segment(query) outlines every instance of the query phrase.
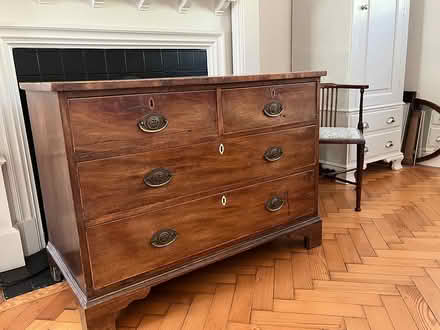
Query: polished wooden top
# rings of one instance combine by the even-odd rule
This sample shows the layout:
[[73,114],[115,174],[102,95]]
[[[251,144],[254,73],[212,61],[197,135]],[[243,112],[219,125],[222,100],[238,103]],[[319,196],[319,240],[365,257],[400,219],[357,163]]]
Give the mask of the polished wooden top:
[[309,72],[297,72],[270,74],[244,75],[218,76],[189,77],[171,78],[149,79],[121,80],[89,81],[67,82],[51,82],[29,83],[21,83],[20,87],[25,90],[42,91],[72,91],[95,90],[125,89],[136,88],[166,87],[192,85],[222,84],[257,81],[272,81],[290,79],[301,79],[322,77],[327,75],[327,71],[311,71]]

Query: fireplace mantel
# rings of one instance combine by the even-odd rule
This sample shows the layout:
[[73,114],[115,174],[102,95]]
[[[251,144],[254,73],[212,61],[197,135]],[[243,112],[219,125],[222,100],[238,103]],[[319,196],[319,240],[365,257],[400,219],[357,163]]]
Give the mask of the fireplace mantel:
[[37,27],[15,26],[0,26],[0,94],[2,95],[0,103],[0,119],[3,123],[0,127],[0,133],[5,143],[0,144],[0,153],[7,161],[5,169],[5,180],[9,202],[10,215],[14,227],[18,229],[21,235],[25,255],[30,255],[45,247],[45,242],[38,201],[23,116],[12,52],[13,48],[19,47],[40,48],[159,48],[176,48],[180,49],[191,48],[205,49],[207,53],[208,75],[225,75],[225,46],[223,33],[217,32],[153,30],[143,31],[117,28],[75,27]]
[[[13,48],[125,48],[176,48],[180,49],[191,48],[205,49],[207,54],[208,75],[222,75],[226,73],[226,49],[224,32],[214,31],[152,29],[141,30],[140,28],[87,26],[31,26],[0,24],[0,157],[4,157],[6,161],[3,170],[10,214],[0,214],[0,217],[7,217],[11,219],[13,227],[19,230],[20,235],[16,235],[17,244],[22,244],[24,255],[30,255],[46,247],[29,149],[12,53]],[[259,20],[255,16],[259,11],[258,0],[236,0],[231,2],[233,74],[259,73]],[[0,249],[7,249],[3,242],[0,242]],[[0,227],[0,237],[2,233],[2,227]],[[7,208],[2,208],[4,213]]]

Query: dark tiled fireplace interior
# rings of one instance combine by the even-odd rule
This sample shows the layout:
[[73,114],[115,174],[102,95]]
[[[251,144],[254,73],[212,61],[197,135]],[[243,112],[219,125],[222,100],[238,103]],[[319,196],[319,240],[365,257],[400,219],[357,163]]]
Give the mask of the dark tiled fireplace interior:
[[[206,50],[196,49],[80,49],[14,48],[13,53],[18,83],[23,82],[66,81],[105,80],[197,76],[204,76],[208,74],[207,67],[207,55]],[[0,273],[0,287],[4,287],[4,294],[7,299],[53,284],[48,268],[46,251],[44,250],[26,258],[26,266],[12,271]],[[20,89],[21,101],[33,166],[44,229],[47,242],[47,231],[45,224],[43,205],[31,131],[25,93]]]

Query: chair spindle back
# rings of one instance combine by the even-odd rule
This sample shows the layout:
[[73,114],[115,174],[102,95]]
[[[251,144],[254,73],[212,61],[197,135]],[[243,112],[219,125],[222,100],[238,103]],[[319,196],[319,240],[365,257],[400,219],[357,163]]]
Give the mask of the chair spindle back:
[[339,94],[339,90],[337,87],[323,86],[321,88],[321,127],[336,127],[337,119],[338,98]]
[[363,101],[365,89],[369,89],[369,85],[348,85],[328,83],[322,83],[320,90],[320,127],[337,127],[337,120],[338,104],[339,92],[341,89],[354,90],[360,90],[359,120],[357,128],[363,132],[364,127],[363,118]]

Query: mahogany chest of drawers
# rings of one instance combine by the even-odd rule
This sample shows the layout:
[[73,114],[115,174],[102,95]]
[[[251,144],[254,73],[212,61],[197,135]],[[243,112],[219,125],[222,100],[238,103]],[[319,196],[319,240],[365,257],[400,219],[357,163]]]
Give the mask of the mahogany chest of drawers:
[[49,235],[48,251],[80,301],[83,326],[88,329],[113,329],[118,312],[132,301],[146,296],[152,286],[292,232],[303,235],[308,249],[321,243],[321,221],[318,215],[317,191],[318,173],[318,95],[320,78],[325,71],[268,75],[84,82],[30,83],[20,85],[26,91]]

